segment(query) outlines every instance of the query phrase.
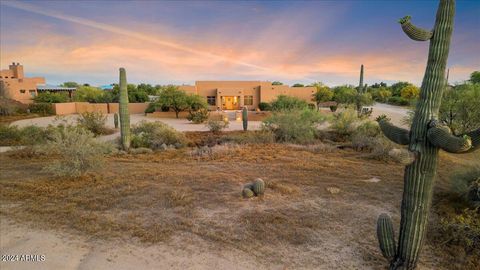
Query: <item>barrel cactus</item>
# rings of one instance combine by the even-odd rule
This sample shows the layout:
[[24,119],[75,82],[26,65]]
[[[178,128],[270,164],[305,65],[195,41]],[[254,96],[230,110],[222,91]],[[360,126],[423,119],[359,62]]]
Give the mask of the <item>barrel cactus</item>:
[[253,191],[249,188],[244,188],[242,192],[242,196],[245,198],[250,198],[254,196],[255,195]]
[[263,195],[265,191],[265,183],[262,179],[258,178],[253,182],[253,191],[257,196],[259,195]]
[[116,114],[115,112],[114,117],[114,123],[115,129],[118,129],[119,119],[117,112]]
[[421,91],[410,130],[402,129],[394,126],[385,119],[381,119],[379,123],[382,130],[389,139],[399,144],[408,145],[408,150],[413,153],[414,161],[405,167],[403,197],[401,207],[400,231],[397,245],[393,259],[390,248],[392,239],[388,223],[383,215],[379,216],[378,224],[387,224],[378,227],[377,234],[382,236],[381,249],[384,254],[390,261],[390,269],[415,269],[421,249],[425,240],[425,234],[433,193],[433,188],[436,176],[439,151],[441,149],[451,152],[462,153],[478,149],[480,144],[480,128],[457,137],[450,133],[442,126],[437,123],[438,114],[443,92],[445,87],[445,76],[446,66],[453,27],[455,8],[455,0],[440,0],[436,16],[435,26],[432,31],[424,30],[412,25],[408,16],[399,21],[404,32],[412,39],[418,41],[430,41],[427,65],[421,87]]
[[244,107],[242,111],[242,115],[243,129],[245,131],[247,131],[248,125],[248,111],[246,107]]
[[124,68],[120,68],[120,77],[119,81],[120,95],[119,103],[120,121],[121,140],[122,146],[124,150],[128,150],[130,147],[130,116],[128,110],[128,102],[129,104],[127,88],[126,72]]

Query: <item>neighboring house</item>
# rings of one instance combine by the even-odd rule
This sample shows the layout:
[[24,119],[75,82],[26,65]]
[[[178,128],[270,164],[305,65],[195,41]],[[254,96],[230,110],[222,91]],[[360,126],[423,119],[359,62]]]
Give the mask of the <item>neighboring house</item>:
[[274,100],[280,95],[286,95],[299,98],[313,104],[312,97],[316,90],[316,87],[291,87],[287,85],[274,85],[270,82],[262,81],[196,81],[195,86],[183,85],[178,88],[188,93],[197,94],[205,98],[210,106],[210,110],[220,109],[225,110],[238,110],[245,106],[250,110],[254,110],[258,108],[259,103],[264,102],[270,102]]
[[68,92],[69,96],[77,89],[73,88],[54,86],[45,84],[45,77],[32,77],[28,78],[24,76],[23,66],[18,63],[12,63],[7,70],[0,70],[0,95],[23,103],[32,103],[35,96],[40,92]]
[[106,84],[108,85],[104,85],[97,87],[100,88],[101,90],[108,91],[112,91],[114,86],[114,84]]

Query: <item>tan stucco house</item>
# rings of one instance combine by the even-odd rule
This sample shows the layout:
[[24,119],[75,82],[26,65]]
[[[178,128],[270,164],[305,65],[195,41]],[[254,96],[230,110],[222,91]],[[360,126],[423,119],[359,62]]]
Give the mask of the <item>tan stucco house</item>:
[[316,87],[291,87],[287,85],[274,85],[270,82],[262,81],[196,81],[194,86],[188,85],[179,86],[180,89],[192,94],[197,94],[206,98],[211,110],[219,109],[226,110],[238,110],[246,106],[249,110],[253,110],[257,109],[260,102],[270,102],[280,95],[294,96],[313,104],[312,97],[316,90]]
[[35,96],[40,92],[68,92],[71,97],[72,92],[76,90],[75,88],[61,87],[57,86],[45,85],[45,77],[25,77],[24,74],[23,66],[18,63],[12,63],[7,70],[0,70],[0,96],[15,100],[24,103],[32,103]]

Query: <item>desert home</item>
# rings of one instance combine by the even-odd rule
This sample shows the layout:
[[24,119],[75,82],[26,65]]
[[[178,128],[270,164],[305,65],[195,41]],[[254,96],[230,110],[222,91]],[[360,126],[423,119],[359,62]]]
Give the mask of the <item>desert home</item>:
[[76,89],[74,88],[55,86],[45,84],[45,77],[25,77],[24,74],[23,65],[13,62],[9,67],[9,69],[0,71],[0,95],[24,103],[31,103],[33,98],[40,92],[68,92],[70,97]]
[[[205,98],[210,106],[209,109],[214,110],[218,109],[225,110],[239,110],[245,106],[251,110],[256,110],[261,102],[270,102],[280,95],[284,95],[293,96],[312,103],[312,95],[316,92],[316,87],[291,87],[287,85],[274,85],[270,82],[264,81],[196,81],[194,85],[182,85],[178,88],[190,94],[197,94]],[[70,98],[76,88],[47,85],[44,77],[25,77],[24,74],[23,66],[18,63],[12,63],[7,70],[1,70],[0,77],[0,95],[25,103],[31,103],[33,98],[40,92],[68,92]],[[107,91],[112,89],[113,85],[102,86],[101,89]]]
[[264,81],[196,81],[194,86],[186,85],[179,86],[180,89],[192,94],[197,94],[206,98],[211,110],[219,109],[226,110],[238,110],[246,106],[249,110],[257,109],[261,102],[270,102],[280,95],[284,95],[293,96],[312,103],[312,95],[316,92],[316,87],[291,87],[287,85],[274,85],[270,82]]

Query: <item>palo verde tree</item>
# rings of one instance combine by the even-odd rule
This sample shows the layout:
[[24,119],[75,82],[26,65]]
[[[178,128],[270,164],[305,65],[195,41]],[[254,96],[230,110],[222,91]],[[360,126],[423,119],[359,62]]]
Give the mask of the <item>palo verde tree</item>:
[[435,25],[432,31],[424,30],[411,24],[409,15],[399,21],[404,32],[412,39],[418,41],[430,41],[428,60],[424,77],[422,82],[420,96],[417,103],[410,131],[393,126],[385,117],[377,119],[386,137],[399,144],[408,145],[409,151],[413,153],[414,161],[406,166],[404,176],[404,187],[401,211],[400,233],[397,246],[395,243],[392,220],[386,214],[382,214],[377,221],[377,234],[381,250],[384,256],[390,260],[390,269],[415,269],[425,237],[429,210],[431,205],[433,189],[437,171],[438,155],[440,149],[453,153],[460,153],[478,149],[480,142],[480,128],[460,136],[454,136],[447,127],[440,124],[437,120],[443,92],[445,87],[445,71],[453,27],[455,8],[455,0],[440,0],[437,12]]

